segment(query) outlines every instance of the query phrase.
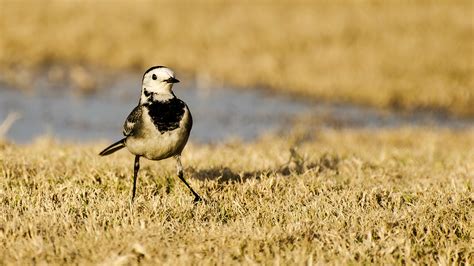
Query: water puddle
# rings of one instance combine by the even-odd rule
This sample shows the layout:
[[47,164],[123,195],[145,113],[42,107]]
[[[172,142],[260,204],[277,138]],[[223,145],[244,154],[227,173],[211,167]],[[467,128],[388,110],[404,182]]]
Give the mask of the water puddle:
[[[264,133],[286,131],[290,130],[294,122],[304,117],[311,126],[322,127],[357,127],[380,128],[408,126],[432,126],[454,128],[465,128],[474,126],[474,120],[454,118],[439,114],[426,112],[403,114],[384,112],[375,109],[346,105],[308,102],[275,95],[258,90],[237,90],[229,88],[200,88],[194,83],[180,83],[174,90],[176,95],[187,103],[193,114],[194,124],[191,136],[191,141],[205,143],[217,142],[231,138],[251,140]],[[23,93],[0,84],[0,124],[9,113],[16,112],[21,116],[11,127],[5,137],[20,143],[28,142],[39,136],[47,134],[61,139],[74,141],[113,140],[120,138],[124,120],[138,102],[140,79],[130,73],[111,83],[109,87],[87,96],[78,96],[70,86],[59,87],[42,80],[38,81],[31,93]]]

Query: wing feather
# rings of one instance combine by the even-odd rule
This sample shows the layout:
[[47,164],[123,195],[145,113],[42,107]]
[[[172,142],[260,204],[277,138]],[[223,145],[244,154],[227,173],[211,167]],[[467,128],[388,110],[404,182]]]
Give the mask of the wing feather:
[[127,118],[124,124],[123,128],[123,132],[124,136],[130,136],[135,135],[141,123],[142,115],[142,110],[141,106],[136,106],[132,111]]

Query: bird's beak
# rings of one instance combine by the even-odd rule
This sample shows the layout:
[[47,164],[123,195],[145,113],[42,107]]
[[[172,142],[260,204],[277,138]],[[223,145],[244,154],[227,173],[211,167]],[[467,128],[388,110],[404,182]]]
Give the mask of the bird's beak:
[[178,83],[181,82],[177,79],[173,77],[168,78],[170,79],[164,80],[168,83]]

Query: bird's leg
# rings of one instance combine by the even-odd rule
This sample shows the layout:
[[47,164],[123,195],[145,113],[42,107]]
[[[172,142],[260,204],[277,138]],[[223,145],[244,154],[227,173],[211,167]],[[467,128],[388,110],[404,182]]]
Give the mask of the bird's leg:
[[181,181],[183,181],[186,186],[188,187],[195,197],[194,200],[195,203],[202,201],[201,197],[197,194],[187,182],[184,178],[183,173],[183,169],[180,158],[180,155],[175,156],[175,157],[177,164],[177,174]]
[[131,200],[133,204],[133,202],[135,197],[136,189],[136,184],[138,172],[140,167],[139,162],[140,156],[136,155],[138,156],[135,156],[134,169],[133,184],[132,195],[132,199]]

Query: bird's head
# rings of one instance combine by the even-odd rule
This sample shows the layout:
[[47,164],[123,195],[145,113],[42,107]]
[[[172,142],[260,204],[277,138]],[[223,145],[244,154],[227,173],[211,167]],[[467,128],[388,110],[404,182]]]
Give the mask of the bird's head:
[[164,100],[175,97],[172,91],[173,84],[179,82],[179,80],[175,78],[174,72],[170,69],[166,67],[162,66],[154,66],[149,69],[144,73],[142,83],[142,89],[140,102],[143,103],[148,102],[154,100]]

